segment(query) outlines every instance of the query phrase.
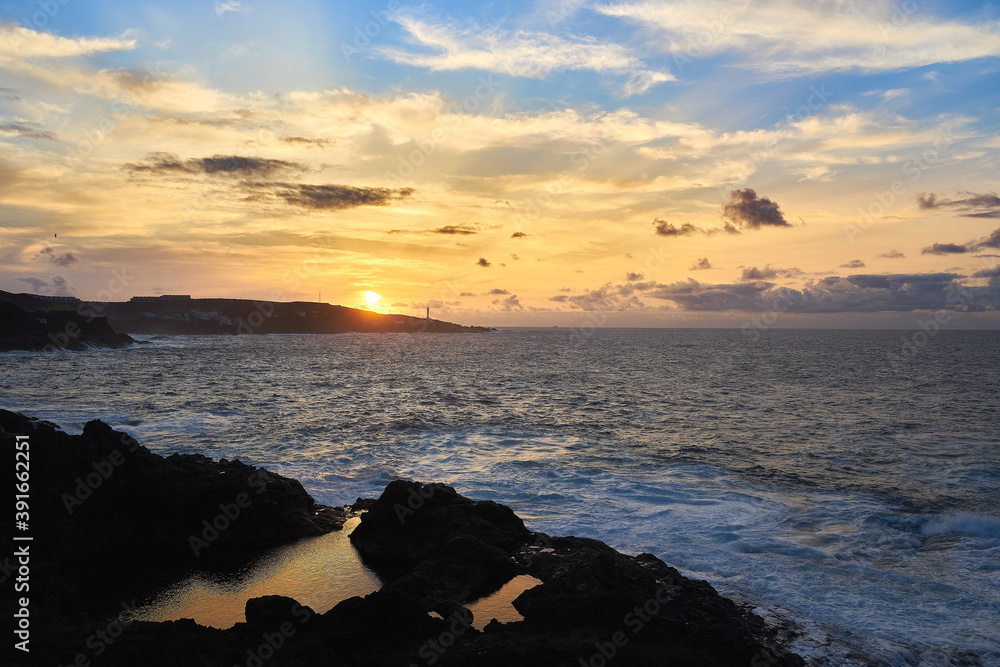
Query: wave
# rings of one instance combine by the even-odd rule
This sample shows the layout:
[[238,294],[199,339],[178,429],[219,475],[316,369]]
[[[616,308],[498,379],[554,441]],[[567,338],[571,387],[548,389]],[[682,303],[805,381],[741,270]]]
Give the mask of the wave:
[[930,537],[956,533],[972,535],[979,538],[1000,540],[1000,518],[972,513],[959,512],[928,520],[921,528],[921,534]]

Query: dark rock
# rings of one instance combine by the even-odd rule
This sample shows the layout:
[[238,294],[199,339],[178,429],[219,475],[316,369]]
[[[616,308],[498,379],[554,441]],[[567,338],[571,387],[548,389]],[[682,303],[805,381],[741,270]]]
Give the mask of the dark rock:
[[426,484],[397,480],[390,483],[377,501],[362,518],[361,522],[351,535],[352,542],[364,559],[384,578],[391,579],[413,569],[420,561],[427,560],[436,554],[454,537],[470,537],[508,553],[524,542],[531,535],[523,523],[509,508],[490,501],[473,501],[461,496],[451,487],[440,484]]
[[0,410],[0,442],[13,471],[13,434],[30,434],[32,470],[32,514],[35,540],[47,543],[46,557],[57,562],[80,560],[106,553],[122,554],[153,548],[172,558],[192,559],[221,546],[286,540],[340,529],[347,511],[317,506],[299,482],[235,461],[219,463],[200,455],[174,455],[164,458],[139,445],[133,438],[99,421],[88,422],[81,435],[67,435],[50,424]]
[[295,600],[285,596],[271,595],[248,600],[245,609],[245,616],[247,625],[268,628],[278,628],[284,623],[297,618],[310,617],[315,614],[311,608],[302,606]]
[[73,311],[30,314],[10,302],[0,301],[0,351],[24,350],[30,351],[66,349],[77,351],[95,347],[116,348],[126,347],[137,342],[128,335],[115,332],[104,317],[92,317],[80,315]]

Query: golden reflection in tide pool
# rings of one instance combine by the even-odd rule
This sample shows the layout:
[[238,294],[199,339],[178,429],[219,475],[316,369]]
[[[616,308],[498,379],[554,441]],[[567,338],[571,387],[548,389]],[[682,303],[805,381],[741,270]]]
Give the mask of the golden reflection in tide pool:
[[480,599],[468,606],[474,617],[473,626],[480,631],[494,618],[503,623],[513,622],[523,620],[523,616],[513,607],[512,602],[523,592],[544,582],[530,575],[519,575],[509,581],[495,593]]
[[140,606],[128,617],[132,620],[164,621],[190,618],[202,625],[225,629],[245,620],[245,602],[252,598],[269,595],[289,596],[318,613],[324,613],[341,601],[354,596],[363,596],[380,589],[381,582],[376,575],[363,565],[348,536],[361,521],[355,517],[347,521],[341,530],[317,537],[305,539],[269,550],[238,575],[226,578],[199,571],[195,571],[158,593],[152,601]]

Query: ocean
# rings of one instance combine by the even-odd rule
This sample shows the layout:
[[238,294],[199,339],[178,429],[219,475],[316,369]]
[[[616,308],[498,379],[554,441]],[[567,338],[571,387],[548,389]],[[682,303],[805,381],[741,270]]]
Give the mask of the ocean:
[[1000,648],[1000,332],[836,331],[553,328],[505,330],[488,334],[370,334],[172,337],[140,337],[151,342],[123,350],[0,354],[0,406],[55,422],[75,433],[90,419],[102,419],[157,453],[196,453],[241,460],[299,479],[317,501],[334,506],[377,495],[395,477],[444,482],[468,496],[508,504],[535,531],[597,538],[627,553],[649,552],[796,633],[792,647],[813,665],[999,665]]

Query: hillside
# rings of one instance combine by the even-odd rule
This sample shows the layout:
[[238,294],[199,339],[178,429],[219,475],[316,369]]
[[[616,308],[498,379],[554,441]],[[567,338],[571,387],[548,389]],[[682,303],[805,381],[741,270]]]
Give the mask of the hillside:
[[276,302],[221,298],[157,297],[141,297],[125,302],[83,302],[66,297],[56,298],[24,293],[16,294],[0,291],[0,300],[10,303],[35,316],[57,313],[73,313],[96,321],[102,318],[118,333],[179,335],[228,334],[383,332],[474,333],[490,331],[485,327],[470,327],[442,321],[401,315],[385,314],[323,303],[307,302]]

